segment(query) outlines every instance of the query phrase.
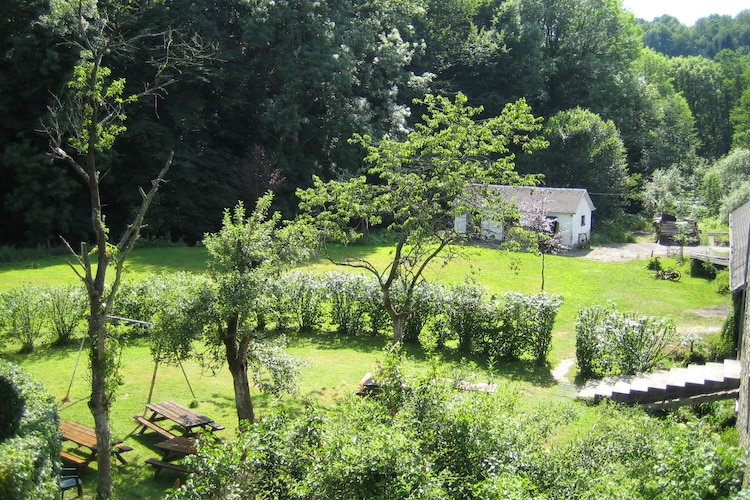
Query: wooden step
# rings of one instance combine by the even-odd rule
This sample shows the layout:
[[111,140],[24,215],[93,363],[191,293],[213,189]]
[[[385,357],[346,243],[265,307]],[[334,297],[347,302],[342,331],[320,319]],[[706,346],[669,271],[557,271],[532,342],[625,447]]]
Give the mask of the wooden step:
[[741,365],[739,361],[735,360],[725,359],[723,365],[724,363],[724,379],[733,379],[740,380],[741,370]]
[[705,375],[706,379],[711,381],[723,383],[725,380],[725,372],[724,363],[708,362],[710,363],[706,363],[706,371]]
[[686,381],[687,369],[685,368],[677,367],[670,370],[667,377],[666,386],[667,390],[674,388],[681,388],[685,387]]

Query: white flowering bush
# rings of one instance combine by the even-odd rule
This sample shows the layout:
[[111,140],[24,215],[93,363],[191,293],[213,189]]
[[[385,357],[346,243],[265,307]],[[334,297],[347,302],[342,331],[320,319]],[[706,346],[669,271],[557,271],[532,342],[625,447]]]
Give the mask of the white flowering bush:
[[281,308],[291,319],[295,326],[301,331],[310,331],[320,326],[324,321],[324,314],[323,307],[328,297],[327,289],[323,277],[318,274],[301,271],[294,271],[283,274],[280,281],[281,294],[280,301]]
[[618,312],[612,305],[585,308],[580,311],[576,327],[576,337],[577,359],[581,375],[586,378],[624,374],[633,374],[650,371],[660,366],[669,354],[668,348],[676,342],[676,329],[672,320]]
[[330,302],[331,323],[336,326],[338,332],[354,335],[363,333],[365,328],[365,308],[363,299],[366,295],[368,277],[359,274],[337,271],[325,273],[324,282],[327,289]]
[[557,313],[562,302],[562,296],[546,294],[526,295],[510,292],[503,295],[493,310],[490,325],[481,343],[482,350],[485,355],[505,359],[516,360],[525,355],[531,356],[538,362],[542,362],[546,359],[551,346],[552,330]]

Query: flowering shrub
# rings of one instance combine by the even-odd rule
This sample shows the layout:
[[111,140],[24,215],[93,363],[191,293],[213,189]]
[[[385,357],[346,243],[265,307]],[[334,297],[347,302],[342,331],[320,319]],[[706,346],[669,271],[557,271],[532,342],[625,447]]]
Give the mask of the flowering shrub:
[[527,296],[519,293],[511,292],[503,295],[501,301],[495,304],[491,313],[490,324],[480,342],[480,348],[485,355],[500,358],[516,360],[525,355],[532,356],[536,361],[541,362],[545,360],[551,346],[552,330],[557,313],[562,302],[562,297],[558,295],[540,294]]
[[325,273],[324,282],[327,288],[331,306],[330,310],[331,321],[337,328],[337,332],[355,335],[364,332],[365,319],[364,314],[365,310],[364,299],[367,295],[367,279],[365,275],[336,271]]
[[490,309],[485,287],[465,283],[456,285],[451,288],[445,301],[445,311],[447,318],[447,326],[452,335],[458,339],[459,350],[465,353],[471,353],[474,339],[479,339],[482,334],[489,326]]
[[323,279],[319,274],[297,271],[293,271],[283,275],[280,280],[281,296],[281,308],[285,310],[300,331],[309,331],[321,325],[324,319],[323,312],[323,305],[328,297]]
[[619,313],[612,305],[585,308],[580,311],[576,327],[577,360],[581,375],[585,377],[626,374],[633,374],[653,370],[668,356],[667,347],[673,343],[676,337],[676,328],[671,320],[648,317],[638,317],[631,313]]
[[[409,304],[402,305],[409,309],[410,313],[407,317],[404,326],[404,334],[403,341],[406,343],[415,343],[419,342],[419,337],[428,321],[439,311],[443,303],[444,292],[444,288],[441,284],[426,281],[422,281],[415,288]],[[402,292],[398,300],[406,300]]]
[[29,353],[34,351],[35,343],[43,337],[46,312],[46,302],[40,299],[43,295],[42,287],[27,283],[3,293],[0,297],[0,327],[5,333],[5,337],[21,343],[21,352]]

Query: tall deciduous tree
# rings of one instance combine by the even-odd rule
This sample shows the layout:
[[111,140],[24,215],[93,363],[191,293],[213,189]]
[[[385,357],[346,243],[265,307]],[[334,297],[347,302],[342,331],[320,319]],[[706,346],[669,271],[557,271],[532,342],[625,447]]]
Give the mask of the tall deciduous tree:
[[615,118],[613,111],[623,104],[623,91],[621,84],[624,75],[629,71],[630,65],[636,58],[641,47],[640,31],[636,28],[632,14],[622,11],[620,0],[522,0],[523,9],[527,18],[527,26],[541,30],[543,35],[541,48],[544,61],[544,75],[547,100],[542,108],[533,103],[536,109],[547,117],[555,112],[580,106],[611,119]]
[[518,184],[525,180],[514,169],[515,151],[528,152],[545,145],[544,140],[534,136],[540,127],[540,120],[532,115],[530,108],[523,100],[507,105],[499,116],[479,121],[475,119],[482,109],[469,107],[465,96],[459,93],[454,100],[430,95],[418,103],[428,109],[422,120],[404,141],[387,136],[377,141],[367,135],[354,137],[367,149],[366,162],[371,165],[368,179],[363,176],[344,181],[323,182],[316,178],[314,188],[298,191],[302,209],[320,231],[324,242],[335,241],[352,242],[361,237],[365,228],[382,225],[396,239],[389,263],[381,268],[365,258],[333,259],[326,251],[326,256],[336,264],[365,270],[373,275],[379,283],[385,307],[394,323],[394,343],[402,342],[404,323],[411,311],[411,298],[428,265],[440,257],[447,260],[455,255],[452,245],[464,240],[466,234],[455,229],[455,217],[471,214],[485,220],[497,218],[504,204],[498,195],[485,188],[489,183]]
[[717,62],[701,57],[680,57],[672,60],[672,74],[676,90],[684,96],[695,119],[696,127],[701,142],[698,153],[705,158],[717,159],[729,152],[731,144],[733,131],[729,117],[733,105],[734,85],[727,85],[721,65]]
[[[81,50],[81,61],[75,68],[66,93],[50,107],[50,117],[45,126],[53,157],[66,163],[84,182],[88,188],[93,245],[83,241],[78,252],[67,244],[76,261],[70,265],[87,288],[89,306],[88,333],[91,343],[91,396],[88,404],[94,418],[98,446],[97,453],[98,467],[97,498],[110,498],[112,494],[109,412],[117,383],[117,339],[111,335],[107,324],[120,283],[123,266],[139,237],[146,213],[173,162],[171,153],[147,191],[140,190],[141,198],[140,209],[115,243],[107,223],[101,193],[101,186],[107,170],[106,153],[125,129],[125,108],[140,97],[158,94],[173,81],[170,72],[183,58],[174,51],[181,46],[173,31],[162,32],[158,39],[164,42],[160,58],[153,60],[156,78],[139,94],[124,96],[125,79],[112,77],[110,69],[104,65],[106,58],[114,52],[126,49],[129,37],[138,36],[128,31],[128,22],[144,12],[129,2],[110,2],[54,0],[51,4],[51,14],[43,20],[64,36],[66,41]],[[113,276],[107,276],[110,269],[114,271]]]
[[604,120],[593,112],[579,108],[561,112],[549,119],[544,128],[543,133],[550,145],[547,149],[532,157],[523,159],[522,172],[544,174],[546,185],[557,187],[580,187],[588,189],[597,208],[598,217],[609,219],[617,215],[627,201],[629,193],[629,179],[626,166],[624,145],[617,129],[612,121]]
[[46,139],[34,131],[47,111],[46,105],[50,89],[59,89],[68,78],[68,69],[76,59],[75,52],[70,47],[60,46],[54,32],[39,23],[37,19],[49,9],[49,0],[7,0],[0,5],[0,111],[0,175],[4,181],[0,185],[0,245],[49,245],[56,241],[59,234],[85,234],[85,225],[74,219],[73,199],[82,199],[80,185],[72,179],[63,165],[50,165],[45,153]]
[[277,387],[288,383],[293,370],[288,358],[264,345],[262,337],[269,310],[269,283],[278,278],[283,270],[308,256],[311,246],[304,225],[290,223],[282,224],[280,212],[269,214],[273,196],[270,192],[260,198],[253,213],[246,217],[244,205],[240,203],[232,211],[225,210],[222,228],[218,233],[206,235],[204,242],[209,254],[209,272],[215,285],[212,303],[207,305],[201,330],[207,335],[207,343],[215,347],[223,347],[225,359],[233,379],[236,409],[240,424],[253,423],[255,418],[248,375],[249,355],[252,362],[264,364],[274,376]]

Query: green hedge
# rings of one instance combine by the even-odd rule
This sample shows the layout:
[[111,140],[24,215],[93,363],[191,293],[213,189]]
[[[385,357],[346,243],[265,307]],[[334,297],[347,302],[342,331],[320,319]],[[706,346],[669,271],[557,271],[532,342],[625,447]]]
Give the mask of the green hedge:
[[58,408],[53,398],[21,368],[7,361],[0,359],[0,400],[4,403],[0,407],[0,498],[9,500],[30,498],[47,499],[59,498],[59,467],[60,441]]

